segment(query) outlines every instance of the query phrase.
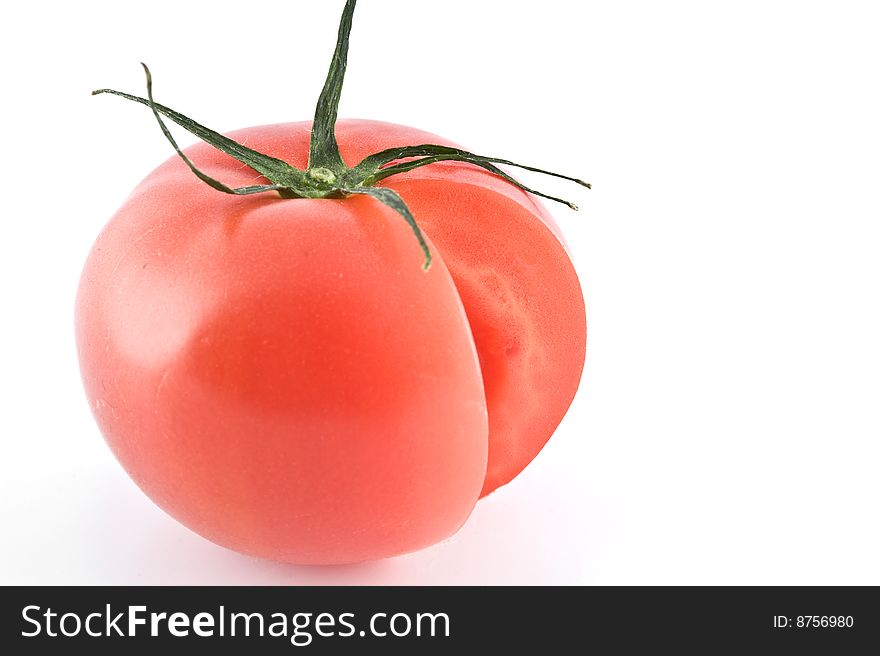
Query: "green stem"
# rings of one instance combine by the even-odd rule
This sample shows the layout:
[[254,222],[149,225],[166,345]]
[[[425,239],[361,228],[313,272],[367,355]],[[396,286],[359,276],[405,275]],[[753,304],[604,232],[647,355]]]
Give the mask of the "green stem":
[[148,98],[149,105],[163,133],[179,156],[197,177],[215,189],[225,193],[237,195],[251,195],[268,191],[282,191],[283,187],[277,184],[253,186],[238,188],[231,188],[202,172],[193,163],[182,151],[162,119],[153,99],[152,90],[152,75],[146,64],[142,63],[145,72]]
[[325,168],[340,174],[344,173],[347,169],[341,156],[335,133],[335,126],[338,116],[338,109],[347,66],[349,47],[349,38],[352,26],[353,14],[356,7],[356,0],[347,0],[340,23],[337,42],[325,83],[317,103],[311,136],[310,147],[309,168]]
[[[246,195],[275,192],[284,198],[317,199],[346,197],[352,195],[367,195],[391,208],[405,220],[412,230],[425,256],[425,269],[431,265],[431,255],[427,242],[409,208],[397,192],[389,188],[375,186],[384,179],[443,161],[456,161],[480,167],[522,190],[566,205],[576,210],[577,206],[570,202],[535,190],[524,185],[497,166],[505,165],[567,180],[589,188],[589,184],[577,178],[515,163],[505,159],[481,156],[460,149],[429,144],[391,148],[371,155],[351,169],[342,160],[335,132],[339,103],[347,66],[350,36],[356,0],[347,0],[340,22],[336,46],[325,83],[317,103],[310,141],[308,168],[304,171],[283,161],[251,149],[194,121],[187,117],[154,101],[152,91],[152,76],[147,66],[143,65],[147,81],[147,99],[111,89],[96,90],[93,94],[112,94],[149,107],[163,134],[178,155],[198,178],[215,189],[227,194]],[[164,121],[163,117],[175,123],[200,139],[249,167],[266,179],[269,184],[232,188],[202,172],[180,148]]]
[[[145,105],[182,127],[195,136],[251,168],[265,177],[280,184],[292,187],[304,185],[305,176],[304,172],[280,160],[251,149],[194,121],[186,116],[148,99],[110,89],[100,89],[92,92],[92,95],[111,94]],[[146,65],[142,64],[147,74],[148,86],[152,84],[151,76]]]
[[[495,165],[497,163],[516,167],[571,181],[591,189],[590,184],[579,179],[533,167],[518,164],[504,159],[480,156],[457,148],[435,145],[421,145],[412,147],[394,148],[369,156],[353,169],[362,184],[370,186],[388,177],[413,170],[420,167],[444,161],[457,161],[470,163],[485,169],[526,192],[563,204],[574,210],[578,209],[576,205],[566,200],[537,191],[521,183]],[[395,159],[420,158],[394,164]]]

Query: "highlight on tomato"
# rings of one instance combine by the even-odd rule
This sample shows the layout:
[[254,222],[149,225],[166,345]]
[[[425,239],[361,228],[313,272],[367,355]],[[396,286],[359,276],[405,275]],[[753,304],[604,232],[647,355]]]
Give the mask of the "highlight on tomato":
[[[585,360],[586,324],[582,292],[561,232],[536,196],[573,205],[524,186],[498,166],[514,166],[588,185],[574,178],[471,153],[440,137],[412,128],[375,121],[336,120],[356,0],[347,0],[328,76],[313,121],[248,128],[224,136],[155,101],[148,67],[145,98],[103,88],[93,93],[116,95],[147,106],[176,153],[141,182],[102,231],[85,263],[76,304],[76,337],[83,381],[96,421],[111,450],[138,486],[160,507],[201,536],[242,553],[300,564],[348,563],[412,552],[449,537],[465,522],[478,499],[516,478],[552,435],[576,393]],[[164,122],[176,123],[202,141],[183,151]]]

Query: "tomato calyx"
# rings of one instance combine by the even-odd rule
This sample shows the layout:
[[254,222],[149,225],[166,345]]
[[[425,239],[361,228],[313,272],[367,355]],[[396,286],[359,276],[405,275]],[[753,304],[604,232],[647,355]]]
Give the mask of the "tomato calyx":
[[[356,0],[347,0],[339,26],[338,37],[326,81],[318,100],[311,135],[308,166],[304,171],[281,160],[256,151],[206,127],[179,113],[154,101],[152,91],[152,75],[146,64],[142,64],[146,76],[147,98],[109,89],[94,90],[91,95],[111,94],[145,105],[150,108],[164,135],[178,155],[198,178],[219,192],[235,195],[249,195],[274,192],[287,199],[314,199],[343,198],[354,195],[368,195],[383,203],[399,214],[412,229],[425,256],[424,270],[432,264],[430,250],[418,224],[403,199],[391,188],[376,186],[384,179],[425,166],[444,161],[464,162],[483,168],[526,192],[578,209],[574,203],[527,187],[497,166],[510,166],[567,180],[588,188],[590,184],[580,179],[494,157],[486,157],[455,148],[430,144],[415,145],[389,149],[370,155],[353,167],[349,167],[341,156],[335,132],[339,103],[347,65],[350,35]],[[180,148],[164,121],[163,117],[262,175],[269,184],[232,188],[201,171]]]
[[314,168],[309,168],[307,171],[308,176],[319,183],[332,186],[337,180],[336,175],[329,169],[321,167]]

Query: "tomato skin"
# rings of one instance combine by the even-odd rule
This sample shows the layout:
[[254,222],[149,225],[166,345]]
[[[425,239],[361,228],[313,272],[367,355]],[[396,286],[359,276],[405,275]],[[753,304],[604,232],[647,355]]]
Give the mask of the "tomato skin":
[[[458,288],[470,322],[482,368],[489,413],[489,463],[482,493],[483,497],[516,477],[538,454],[565,415],[578,389],[585,361],[587,327],[583,295],[561,231],[540,200],[488,172],[468,164],[444,162],[386,179],[383,184],[399,192],[442,256]],[[429,143],[457,146],[442,137],[409,127],[373,121],[343,119],[335,126],[342,156],[350,166],[376,151],[399,146]],[[306,167],[311,123],[296,123],[279,126],[265,126],[232,133],[233,138],[246,138],[250,146],[301,167]],[[225,157],[202,145],[198,161],[221,161]]]
[[[560,229],[540,200],[484,170],[462,163],[444,162],[387,179],[384,184],[398,191],[443,257],[457,287],[469,319],[481,363],[489,413],[489,461],[482,496],[511,481],[533,460],[555,431],[574,398],[581,379],[585,358],[587,329],[583,294]],[[434,143],[457,146],[444,138],[408,127],[369,121],[341,121],[336,128],[344,159],[351,165],[375,151],[406,144]],[[307,142],[309,124],[298,124],[298,138]],[[278,156],[287,156],[305,146],[280,149]]]
[[[583,371],[586,334],[585,311],[577,275],[560,241],[539,216],[538,211],[484,185],[459,181],[457,194],[448,194],[448,180],[423,178],[397,182],[396,186],[437,246],[455,282],[465,308],[480,359],[489,414],[489,463],[482,493],[483,497],[512,480],[532,461],[552,435],[574,398]],[[430,199],[445,197],[445,203],[437,204]]]
[[[477,499],[514,478],[540,450],[565,413],[578,386],[583,365],[586,331],[582,294],[562,237],[546,210],[525,193],[486,172],[464,164],[443,162],[384,182],[400,192],[428,236],[435,262],[427,274],[421,269],[423,255],[401,217],[370,197],[339,200],[284,200],[272,196],[228,197],[202,184],[177,158],[170,158],[140,184],[101,234],[85,266],[77,302],[77,341],[86,392],[106,442],[137,484],[164,510],[203,536],[237,551],[288,562],[321,564],[353,562],[405,553],[447,538],[465,521]],[[447,141],[410,128],[368,121],[339,121],[336,136],[348,165],[384,147]],[[306,165],[310,123],[252,127],[229,136],[302,168]],[[202,170],[234,187],[259,183],[259,175],[202,143],[186,150]]]
[[77,338],[85,388],[99,425],[114,453],[138,485],[163,509],[207,538],[241,552],[288,562],[324,564],[363,561],[420,549],[451,535],[466,520],[478,497],[487,464],[487,418],[480,371],[464,310],[441,258],[426,274],[411,232],[393,211],[367,197],[337,200],[232,199],[190,183],[191,173],[165,168],[144,182],[102,233],[86,265],[77,302]]

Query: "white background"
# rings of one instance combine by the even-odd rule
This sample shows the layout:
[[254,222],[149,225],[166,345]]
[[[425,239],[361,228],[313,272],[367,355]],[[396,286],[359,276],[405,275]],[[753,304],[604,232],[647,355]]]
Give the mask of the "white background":
[[479,504],[467,526],[445,544],[406,557],[342,568],[302,568],[248,559],[204,541],[163,514],[131,483],[106,448],[93,422],[79,382],[71,322],[78,275],[94,237],[136,183],[171,153],[146,109],[88,91],[107,86],[142,93],[141,59],[153,67],[157,99],[219,130],[309,118],[329,61],[342,2],[9,3],[0,33],[2,230],[0,234],[0,527],[0,583],[211,584],[880,584],[880,446],[880,106],[875,2],[534,2],[365,0],[358,9],[341,115],[405,123],[444,135],[474,150],[581,175],[596,184],[593,192],[535,177],[527,181],[576,200],[583,212],[552,208],[571,245],[588,303],[588,364],[579,396],[549,446],[518,480]]

